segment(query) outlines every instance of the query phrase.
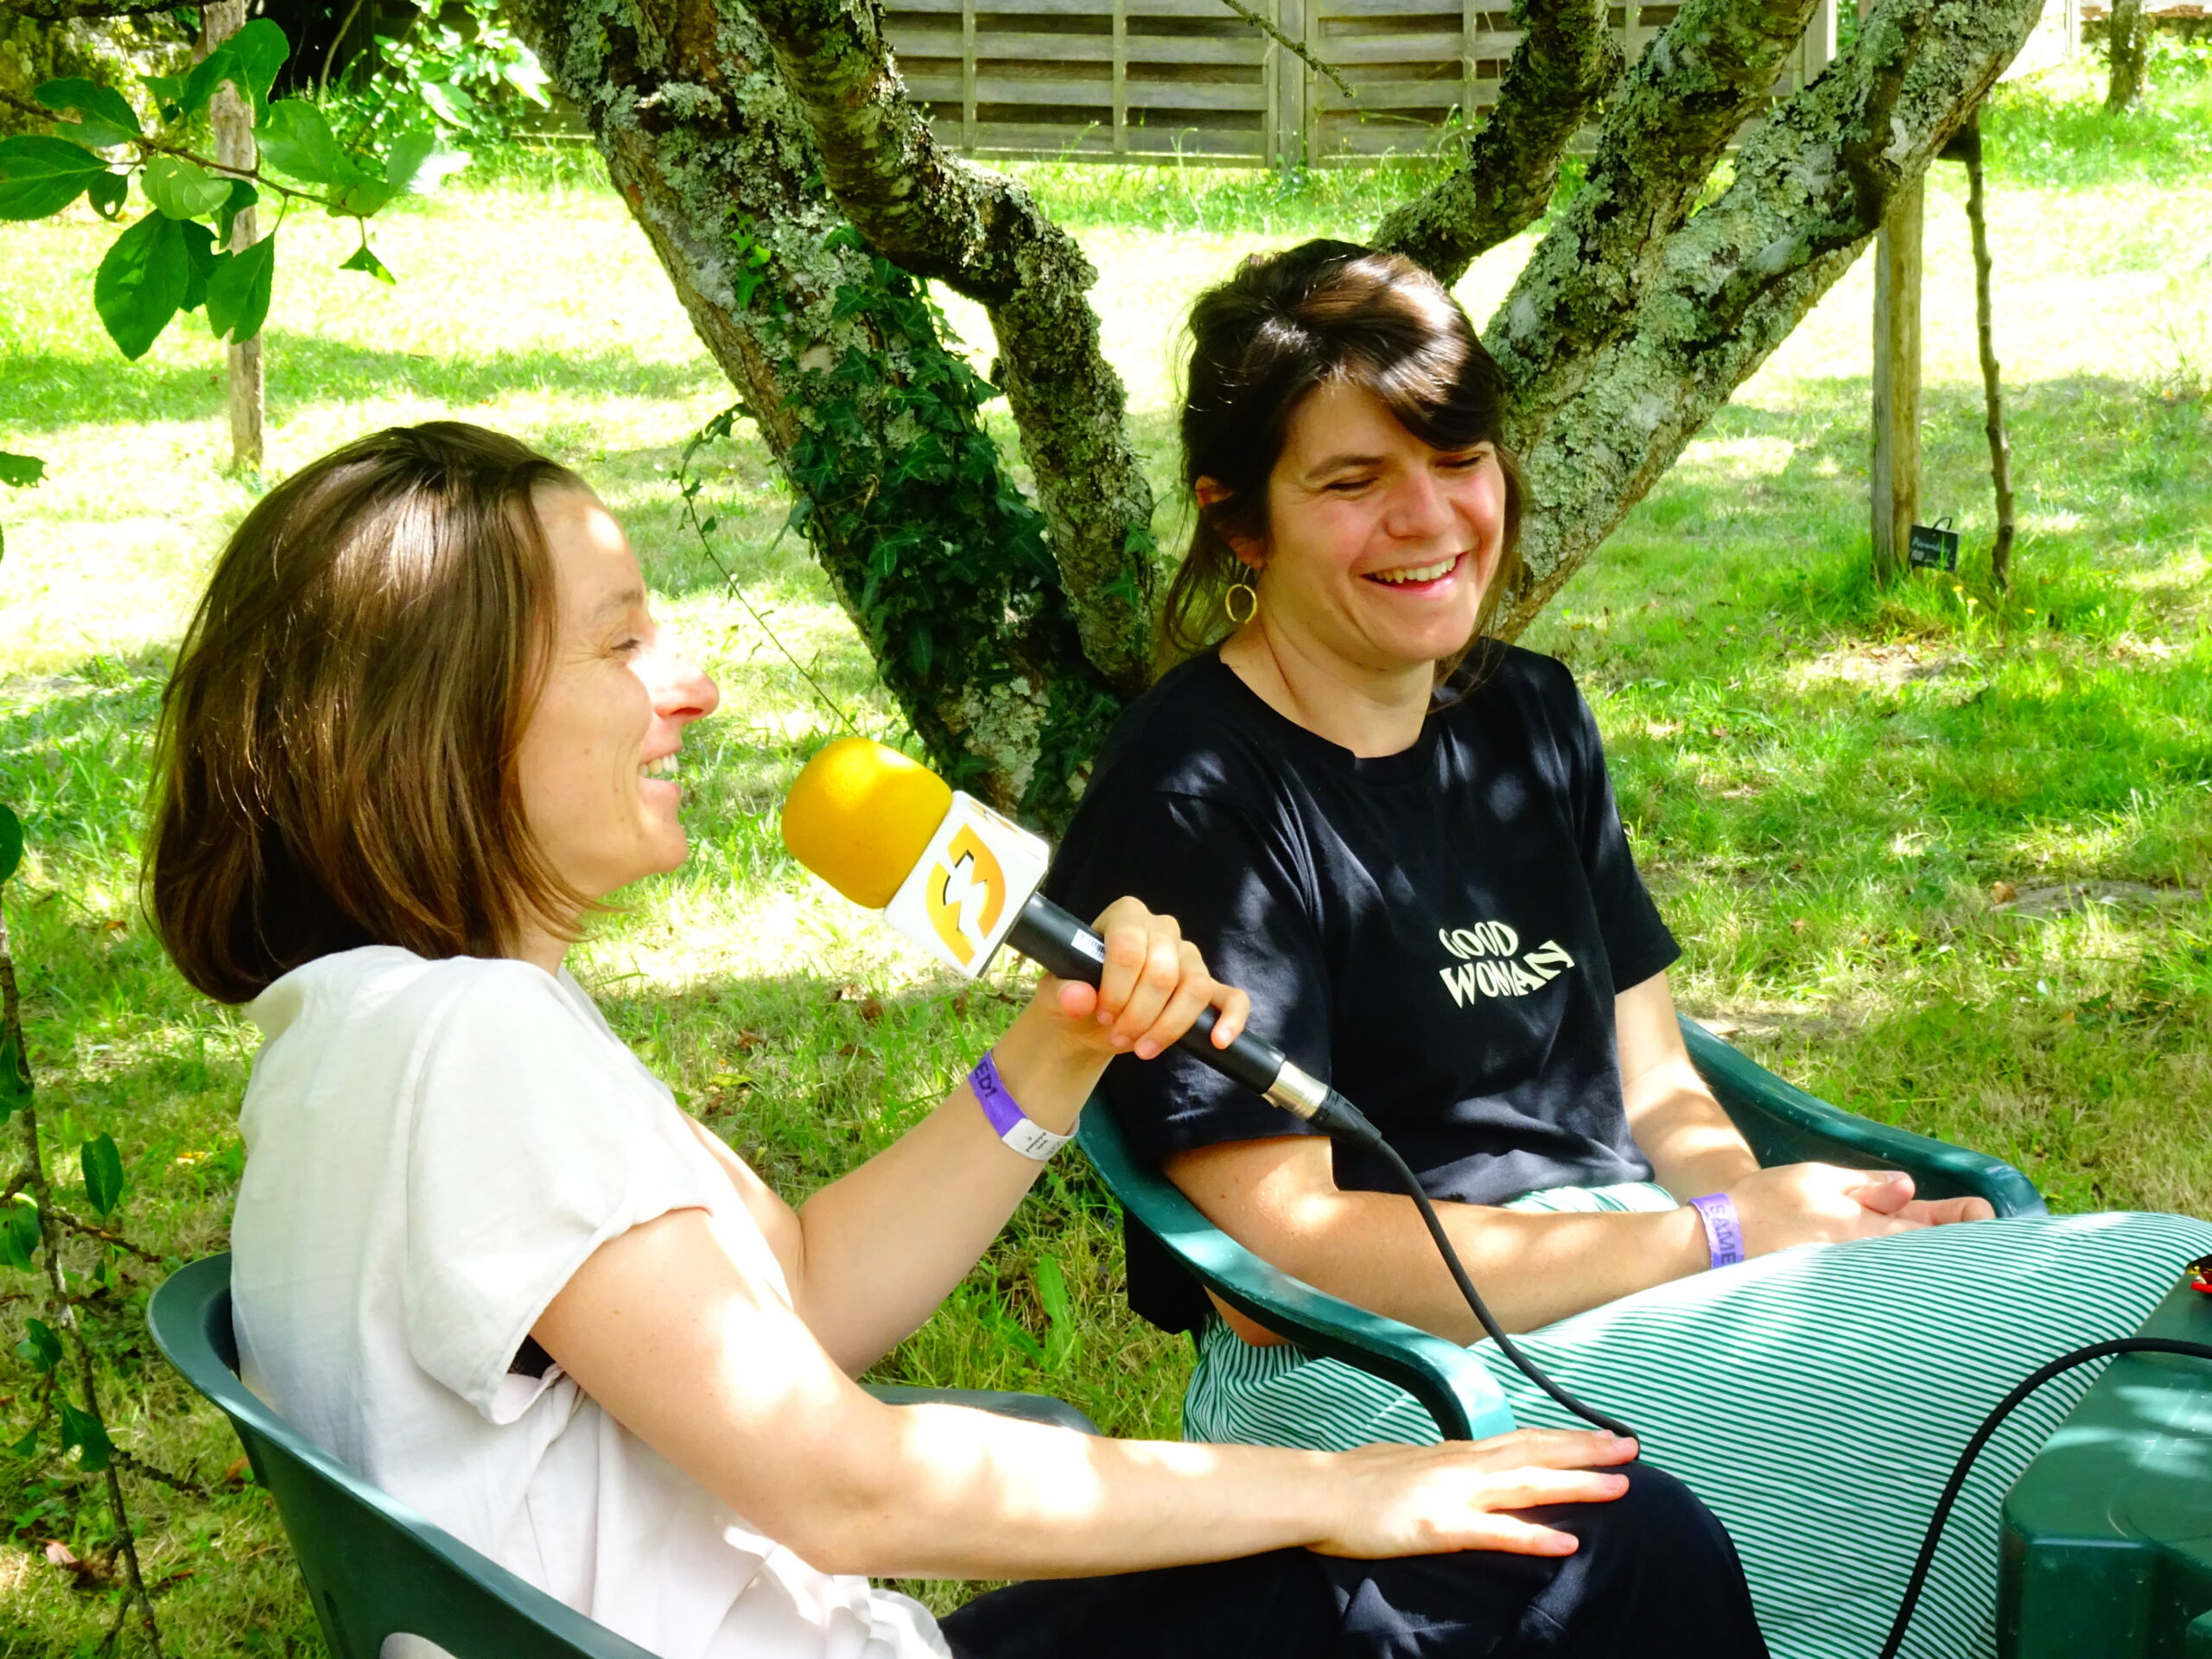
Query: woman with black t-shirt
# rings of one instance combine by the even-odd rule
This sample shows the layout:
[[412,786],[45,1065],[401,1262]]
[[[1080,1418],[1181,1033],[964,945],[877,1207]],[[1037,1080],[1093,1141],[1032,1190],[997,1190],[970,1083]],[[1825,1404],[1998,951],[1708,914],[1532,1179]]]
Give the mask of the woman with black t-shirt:
[[[1078,912],[1126,890],[1176,917],[1224,977],[1250,990],[1255,1027],[1364,1109],[1419,1174],[1499,1319],[1571,1389],[1635,1423],[1651,1452],[1708,1501],[1739,1544],[1765,1635],[1778,1659],[1862,1659],[1879,1645],[1943,1478],[1974,1422],[2018,1376],[2069,1347],[2131,1332],[2212,1231],[2189,1217],[2111,1215],[1994,1221],[1982,1200],[1916,1200],[1909,1178],[1806,1164],[1763,1169],[1687,1059],[1665,976],[1680,952],[1634,868],[1589,709],[1557,662],[1478,639],[1495,597],[1513,587],[1520,486],[1499,442],[1499,375],[1450,295],[1405,259],[1320,241],[1247,264],[1198,302],[1183,438],[1197,530],[1167,603],[1167,655],[1184,658],[1116,726],[1047,885]],[[1379,1162],[1334,1146],[1185,1056],[1109,1068],[1103,1090],[1132,1142],[1230,1234],[1297,1277],[1402,1320],[1468,1342],[1480,1335],[1417,1218]],[[1328,1447],[1436,1438],[1426,1412],[1399,1389],[1279,1340],[1207,1296],[1132,1229],[1128,1293],[1139,1312],[1199,1343],[1185,1417],[1191,1438]],[[1968,1485],[1906,1651],[1979,1658],[1992,1652],[1997,1511],[2006,1486],[2094,1376],[2086,1369],[2042,1391],[1999,1435]],[[1477,1348],[1524,1423],[1572,1421],[1486,1345]]]

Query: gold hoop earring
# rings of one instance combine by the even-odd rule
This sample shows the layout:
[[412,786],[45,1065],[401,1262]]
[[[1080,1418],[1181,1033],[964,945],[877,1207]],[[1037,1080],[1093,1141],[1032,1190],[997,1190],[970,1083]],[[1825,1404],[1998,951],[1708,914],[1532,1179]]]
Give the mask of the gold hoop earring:
[[[1260,602],[1256,588],[1248,582],[1239,582],[1230,586],[1224,597],[1224,610],[1232,625],[1241,626],[1249,623],[1257,613]],[[1241,617],[1235,613],[1236,596],[1241,593],[1248,597],[1248,611]]]

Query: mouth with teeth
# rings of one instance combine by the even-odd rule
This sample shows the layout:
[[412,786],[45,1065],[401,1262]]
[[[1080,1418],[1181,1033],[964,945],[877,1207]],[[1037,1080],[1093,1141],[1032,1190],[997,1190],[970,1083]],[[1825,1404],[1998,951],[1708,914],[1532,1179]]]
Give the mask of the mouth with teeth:
[[638,769],[640,776],[646,779],[673,779],[677,776],[677,754],[671,753],[656,760],[641,764]]
[[1455,572],[1464,555],[1454,555],[1434,562],[1365,573],[1363,580],[1395,588],[1427,588],[1441,584]]

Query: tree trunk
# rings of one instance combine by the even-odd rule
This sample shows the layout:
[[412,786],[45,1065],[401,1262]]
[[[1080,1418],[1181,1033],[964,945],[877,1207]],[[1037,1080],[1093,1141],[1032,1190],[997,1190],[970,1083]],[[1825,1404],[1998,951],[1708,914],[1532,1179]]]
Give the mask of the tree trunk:
[[2106,108],[2115,115],[2130,108],[2141,98],[2145,87],[2147,67],[2147,32],[2142,16],[2142,0],[2113,0],[2107,23],[2108,88]]
[[[1065,810],[1089,753],[1135,677],[1148,602],[1150,526],[1117,382],[1098,350],[1087,263],[1017,184],[944,153],[898,85],[874,6],[848,0],[519,0],[518,25],[590,123],[614,178],[790,480],[813,546],[932,758],[970,789],[1049,825]],[[1766,111],[1769,88],[1812,0],[1689,0],[1617,93],[1598,0],[1523,0],[1524,34],[1492,116],[1452,179],[1387,218],[1380,238],[1448,275],[1541,211],[1565,142],[1602,95],[1605,122],[1587,181],[1487,330],[1503,360],[1529,493],[1522,538],[1529,574],[1503,613],[1509,638],[1560,587],[1846,267],[2022,43],[2042,0],[1886,0],[1865,20],[1852,49],[1806,89]],[[1018,426],[1039,479],[1042,515],[1017,495],[976,421],[975,392],[904,271],[942,278],[988,306]],[[1730,188],[1697,208],[1722,147],[1762,111],[1742,143]]]
[[[227,343],[227,405],[234,468],[258,467],[264,461],[264,422],[265,404],[262,339],[258,334],[251,340]],[[247,173],[256,166],[257,151],[250,111],[235,89],[226,82],[215,92],[209,108],[218,160],[224,167]],[[216,0],[201,12],[200,58],[245,25],[247,0]],[[234,217],[229,249],[240,252],[258,240],[257,208],[248,207]]]
[[732,381],[796,496],[795,516],[933,763],[956,784],[1005,809],[1049,825],[1065,814],[1120,696],[1084,653],[1039,513],[1008,479],[977,413],[988,392],[942,341],[937,315],[912,280],[868,247],[833,206],[821,183],[823,160],[782,86],[767,40],[737,0],[522,0],[511,15],[550,74],[587,115],[613,181],[643,227],[707,347]]

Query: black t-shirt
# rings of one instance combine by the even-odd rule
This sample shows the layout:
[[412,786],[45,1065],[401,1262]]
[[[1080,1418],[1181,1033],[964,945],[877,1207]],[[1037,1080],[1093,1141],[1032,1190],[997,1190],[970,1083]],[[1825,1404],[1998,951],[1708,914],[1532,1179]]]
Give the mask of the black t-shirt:
[[[1176,918],[1218,978],[1252,995],[1253,1026],[1310,1074],[1331,1083],[1378,1125],[1435,1198],[1493,1205],[1535,1189],[1649,1179],[1625,1120],[1615,1041],[1613,997],[1671,964],[1680,952],[1637,873],[1611,793],[1594,720],[1563,665],[1508,647],[1472,691],[1435,709],[1409,750],[1363,760],[1277,714],[1211,653],[1182,664],[1127,710],[1110,734],[1045,887],[1049,895],[1086,918],[1125,892]],[[1195,1147],[1313,1131],[1179,1051],[1147,1064],[1127,1057],[1109,1065],[1103,1090],[1137,1154],[1153,1161]],[[1170,1331],[1194,1328],[1206,1309],[1201,1293],[1141,1229],[1129,1229],[1129,1296],[1136,1311]],[[1338,1146],[1334,1174],[1342,1189],[1395,1191],[1386,1165]]]

